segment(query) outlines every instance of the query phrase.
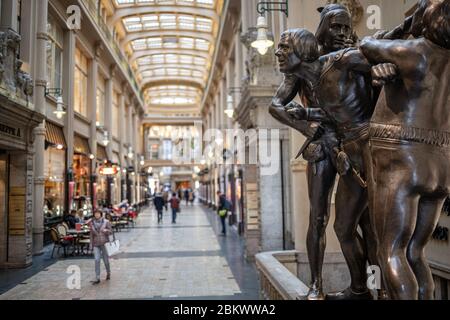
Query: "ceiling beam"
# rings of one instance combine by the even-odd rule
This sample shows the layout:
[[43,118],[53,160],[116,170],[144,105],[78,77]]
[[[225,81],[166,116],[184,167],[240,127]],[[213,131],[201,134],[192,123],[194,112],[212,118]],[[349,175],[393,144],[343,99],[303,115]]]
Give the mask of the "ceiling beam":
[[115,26],[115,24],[121,21],[121,19],[131,16],[138,15],[153,14],[168,13],[185,14],[199,16],[204,16],[208,18],[212,18],[213,22],[217,23],[219,17],[217,13],[214,9],[209,9],[200,7],[176,5],[177,6],[157,5],[139,5],[137,6],[133,6],[121,8],[116,9],[115,13],[109,18],[107,22],[109,26]]
[[140,58],[156,54],[173,54],[188,55],[200,57],[207,59],[207,60],[211,58],[208,52],[199,51],[187,49],[145,49],[147,50],[142,50],[134,51],[134,52],[130,57],[130,63],[132,63],[136,60]]
[[190,70],[199,71],[205,74],[208,70],[201,66],[195,65],[180,64],[168,63],[170,64],[165,63],[161,63],[159,64],[153,64],[142,66],[138,69],[139,74],[140,73],[146,71],[151,71],[157,69],[165,68],[186,69]]
[[146,30],[135,32],[128,32],[126,36],[120,41],[120,46],[123,47],[128,43],[134,40],[145,38],[156,37],[187,37],[207,40],[211,43],[215,42],[214,41],[214,36],[210,33],[200,32],[196,31],[176,30],[164,30],[159,29],[155,30]]
[[191,80],[185,80],[178,79],[174,80],[162,80],[151,82],[143,83],[141,89],[144,93],[147,88],[155,86],[178,85],[187,86],[196,88],[200,90],[202,90],[202,85],[196,82],[192,82]]
[[197,78],[182,76],[155,76],[157,77],[145,78],[141,81],[141,85],[143,89],[145,87],[149,84],[154,83],[158,83],[158,84],[162,81],[172,82],[176,82],[180,80],[187,82],[197,83],[200,87],[201,88],[203,89],[204,84],[204,80],[199,79]]

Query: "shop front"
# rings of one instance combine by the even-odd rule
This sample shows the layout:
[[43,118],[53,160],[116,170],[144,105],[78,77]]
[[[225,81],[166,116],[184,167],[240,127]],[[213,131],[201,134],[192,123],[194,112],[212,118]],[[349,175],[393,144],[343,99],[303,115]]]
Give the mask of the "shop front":
[[34,128],[43,121],[43,116],[33,111],[28,107],[26,102],[4,94],[0,77],[0,201],[0,268],[15,268],[26,267],[32,263],[33,221],[33,191],[34,187],[33,172],[33,146],[31,140]]
[[44,205],[43,209],[44,219],[44,244],[51,242],[50,235],[50,229],[56,224],[62,221],[65,210],[64,206],[65,184],[65,174],[66,170],[65,166],[66,150],[67,147],[62,128],[50,122],[46,122],[44,161],[44,175],[45,179],[44,186]]
[[91,185],[91,164],[89,144],[87,139],[75,134],[74,139],[73,173],[73,179],[69,183],[69,206],[71,210],[82,210],[84,216],[92,216],[92,202],[90,189]]

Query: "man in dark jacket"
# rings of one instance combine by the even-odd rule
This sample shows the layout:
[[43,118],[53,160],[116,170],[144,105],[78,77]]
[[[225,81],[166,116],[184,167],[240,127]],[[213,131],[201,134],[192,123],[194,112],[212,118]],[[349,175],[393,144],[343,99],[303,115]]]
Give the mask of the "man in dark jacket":
[[158,214],[158,224],[163,221],[162,220],[163,210],[165,203],[162,193],[156,193],[154,199],[154,204]]
[[70,214],[65,217],[64,220],[68,225],[70,229],[75,229],[76,221],[76,215],[77,211],[75,210],[71,210]]
[[219,191],[217,191],[217,194],[219,198],[218,208],[217,211],[219,216],[221,220],[222,227],[222,231],[221,234],[225,236],[226,234],[226,219],[228,211],[228,205],[227,200],[224,194],[223,194]]

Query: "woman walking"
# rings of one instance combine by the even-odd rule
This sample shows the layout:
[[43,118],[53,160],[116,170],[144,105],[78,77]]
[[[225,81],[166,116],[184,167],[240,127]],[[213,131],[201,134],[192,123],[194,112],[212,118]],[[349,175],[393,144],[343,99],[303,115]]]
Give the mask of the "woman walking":
[[97,209],[94,213],[94,218],[89,221],[91,240],[91,245],[93,249],[95,261],[95,266],[96,280],[92,282],[94,285],[100,283],[100,261],[102,257],[103,259],[107,273],[106,280],[110,280],[111,273],[108,254],[105,248],[105,244],[109,241],[109,237],[112,233],[111,224],[107,219],[103,218],[103,212]]

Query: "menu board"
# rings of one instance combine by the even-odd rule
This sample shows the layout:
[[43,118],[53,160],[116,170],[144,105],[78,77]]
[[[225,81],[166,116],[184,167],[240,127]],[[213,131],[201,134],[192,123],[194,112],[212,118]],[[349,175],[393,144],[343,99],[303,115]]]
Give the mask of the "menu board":
[[257,183],[247,183],[246,188],[247,191],[246,195],[247,219],[247,229],[252,230],[259,229],[259,193],[257,189]]
[[25,211],[26,199],[25,195],[15,195],[13,194],[9,196],[9,207],[8,222],[9,220],[8,227],[9,235],[25,235]]

